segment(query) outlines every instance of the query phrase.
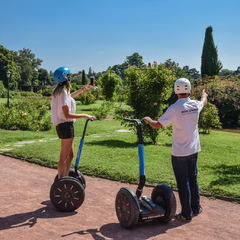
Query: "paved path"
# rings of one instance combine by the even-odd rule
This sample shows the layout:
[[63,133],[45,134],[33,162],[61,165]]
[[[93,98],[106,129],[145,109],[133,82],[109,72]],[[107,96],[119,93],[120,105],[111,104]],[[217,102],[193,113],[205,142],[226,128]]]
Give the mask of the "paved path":
[[[115,197],[119,189],[127,184],[102,179],[85,176],[87,184],[85,201],[81,207],[72,213],[66,213],[58,212],[51,204],[49,197],[49,191],[56,173],[55,169],[46,168],[16,159],[0,155],[0,240],[41,240],[60,239],[64,240],[75,239],[82,239],[86,240],[90,239],[101,240],[109,239],[120,240],[171,239],[208,240],[215,240],[240,239],[240,205],[220,200],[210,200],[205,197],[201,197],[201,204],[204,209],[203,213],[198,216],[193,218],[191,222],[186,224],[176,220],[172,220],[167,224],[163,224],[156,220],[137,224],[135,228],[128,230],[121,227],[117,219],[115,212]],[[151,188],[144,188],[144,195],[151,196]],[[180,206],[177,192],[175,193],[177,200],[178,211],[180,211]],[[136,185],[128,185],[135,191]]]

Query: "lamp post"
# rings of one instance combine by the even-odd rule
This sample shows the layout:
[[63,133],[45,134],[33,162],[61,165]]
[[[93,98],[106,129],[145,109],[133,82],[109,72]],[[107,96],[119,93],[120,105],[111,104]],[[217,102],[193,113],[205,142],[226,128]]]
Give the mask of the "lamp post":
[[9,80],[11,73],[9,70],[6,72],[6,75],[8,79],[8,99],[7,104],[9,109]]

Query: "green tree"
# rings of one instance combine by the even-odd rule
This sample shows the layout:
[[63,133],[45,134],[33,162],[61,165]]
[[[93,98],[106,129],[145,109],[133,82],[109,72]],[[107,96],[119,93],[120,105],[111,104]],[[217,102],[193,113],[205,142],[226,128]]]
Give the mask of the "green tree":
[[90,66],[89,69],[87,76],[89,78],[93,75],[92,68]]
[[[163,64],[158,65],[155,61],[151,67],[151,65],[145,68],[138,68],[135,66],[131,66],[125,71],[127,82],[127,104],[131,106],[134,111],[130,113],[126,113],[125,117],[137,118],[140,119],[146,116],[148,116],[155,120],[162,115],[163,111],[168,106],[165,103],[172,94],[172,87],[173,83],[176,79],[176,77],[173,70],[167,67]],[[147,124],[143,128],[143,132],[145,137],[149,137],[155,144],[158,135],[160,131],[152,128]]]
[[208,102],[212,103],[217,107],[219,116],[224,128],[236,128],[238,124],[238,119],[240,116],[240,82],[233,80],[229,79],[221,80],[221,78],[217,76],[213,78],[209,78],[205,83],[200,83],[198,87],[192,89],[191,95],[195,96],[196,99],[200,99],[202,91],[205,88],[208,95]]
[[38,82],[38,70],[41,65],[42,61],[41,59],[37,58],[35,58],[35,54],[30,51],[32,50],[24,48],[22,49],[24,50],[12,51],[10,52],[12,53],[14,60],[14,62],[20,67],[21,71],[21,80],[19,84],[24,85],[29,85],[34,84]]
[[7,97],[7,90],[4,86],[2,81],[0,81],[0,98],[4,98]]
[[21,85],[31,85],[33,80],[34,69],[32,67],[30,63],[27,58],[23,58],[19,61],[21,61],[21,81],[18,83]]
[[102,93],[107,101],[113,100],[114,94],[116,90],[117,85],[122,84],[122,79],[115,73],[111,72],[111,68],[110,66],[107,70],[107,73],[103,75],[103,76],[98,79],[98,86],[99,84],[102,88]]
[[82,85],[86,85],[87,80],[86,79],[86,75],[84,69],[82,72]]
[[0,80],[2,80],[5,88],[7,89],[8,85],[8,80],[6,76],[6,72],[10,70],[11,74],[9,81],[9,86],[10,90],[15,90],[17,87],[18,83],[19,83],[21,78],[20,76],[21,70],[14,61],[14,58],[11,52],[11,51],[8,50],[1,45],[0,46]]
[[40,85],[51,85],[51,84],[48,72],[46,69],[40,68],[38,71],[38,80]]
[[125,61],[123,62],[125,63],[115,65],[110,69],[124,80],[125,76],[124,72],[128,67],[129,65],[133,66],[137,66],[139,68],[143,68],[147,66],[142,62],[143,57],[136,52],[131,55],[132,56],[127,56]]
[[72,80],[71,81],[72,83],[76,83],[78,85],[82,85],[82,72],[80,71],[77,73],[72,75]]
[[206,29],[204,43],[202,52],[201,67],[201,76],[204,77],[205,75],[210,76],[218,75],[219,72],[222,68],[222,64],[218,58],[218,53],[217,48],[214,43],[213,36],[212,34],[213,30],[212,26],[210,26]]
[[[187,66],[183,67],[185,68],[183,70],[180,66],[179,68],[179,63],[175,63],[177,62],[170,60],[172,59],[169,59],[164,62],[164,66],[169,69],[171,69],[174,73],[174,74],[177,79],[180,78],[186,78],[190,80],[190,76],[186,71],[187,68],[189,71],[189,67]],[[166,100],[166,103],[170,105],[176,102],[178,98],[177,99],[177,95],[174,92],[174,88],[172,84],[172,93],[169,99]]]
[[117,64],[115,65],[111,68],[112,72],[113,72],[115,73],[123,79],[125,78],[125,76],[124,71],[128,68],[128,64],[125,62],[121,64]]
[[187,65],[183,67],[183,70],[186,71],[187,74],[191,77],[197,79],[195,78],[200,78],[199,70],[198,72],[196,68],[192,68],[190,70],[188,65],[187,67]]
[[208,102],[206,106],[204,107],[199,116],[198,128],[201,129],[202,129],[203,132],[209,134],[212,128],[217,128],[221,129],[222,128],[220,120],[218,113],[218,110],[216,106]]
[[53,77],[53,73],[54,72],[50,71],[49,76],[49,81],[51,86],[55,85],[56,83]]
[[223,76],[234,75],[234,71],[227,69],[223,69],[219,72],[219,76]]
[[142,60],[143,58],[142,56],[135,52],[135,54],[134,52],[131,56],[127,56],[126,59],[126,61],[125,61],[128,65],[135,66],[138,68],[142,68],[146,66],[143,62]]

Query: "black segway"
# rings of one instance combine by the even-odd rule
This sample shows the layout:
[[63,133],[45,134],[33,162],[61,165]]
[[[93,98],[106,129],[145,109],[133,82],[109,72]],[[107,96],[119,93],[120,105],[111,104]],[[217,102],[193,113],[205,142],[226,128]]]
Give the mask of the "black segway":
[[[75,163],[75,169],[70,169],[68,177],[63,177],[59,179],[58,178],[58,174],[55,178],[55,181],[51,187],[50,194],[50,199],[54,207],[61,211],[70,212],[75,210],[81,206],[85,198],[85,192],[86,182],[84,176],[81,172],[77,170],[77,168],[79,164],[83,146],[85,134],[88,122],[90,119],[87,119],[85,125],[82,138],[80,141],[80,143],[77,156]],[[91,119],[92,122],[94,120],[92,119]]]
[[151,219],[158,219],[162,222],[169,222],[174,216],[176,212],[176,201],[175,196],[172,190],[168,185],[164,184],[158,184],[153,190],[151,195],[151,199],[145,196],[141,196],[145,182],[145,172],[144,149],[142,133],[142,124],[140,119],[131,119],[125,118],[124,121],[131,121],[137,123],[137,132],[139,144],[138,145],[139,164],[140,178],[140,182],[136,191],[136,193],[128,187],[124,187],[120,189],[116,196],[115,204],[115,208],[118,219],[121,225],[125,228],[131,228],[139,222],[144,221]]

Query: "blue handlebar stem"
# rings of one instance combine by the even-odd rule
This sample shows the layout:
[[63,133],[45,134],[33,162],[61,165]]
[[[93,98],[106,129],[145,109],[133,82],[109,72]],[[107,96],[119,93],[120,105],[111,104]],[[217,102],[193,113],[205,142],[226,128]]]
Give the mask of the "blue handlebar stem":
[[143,144],[139,144],[138,147],[139,163],[139,170],[140,176],[145,175],[145,168],[144,153],[144,146]]
[[82,151],[84,140],[85,139],[81,139],[78,151],[76,161],[75,163],[75,167],[78,167],[79,164]]

